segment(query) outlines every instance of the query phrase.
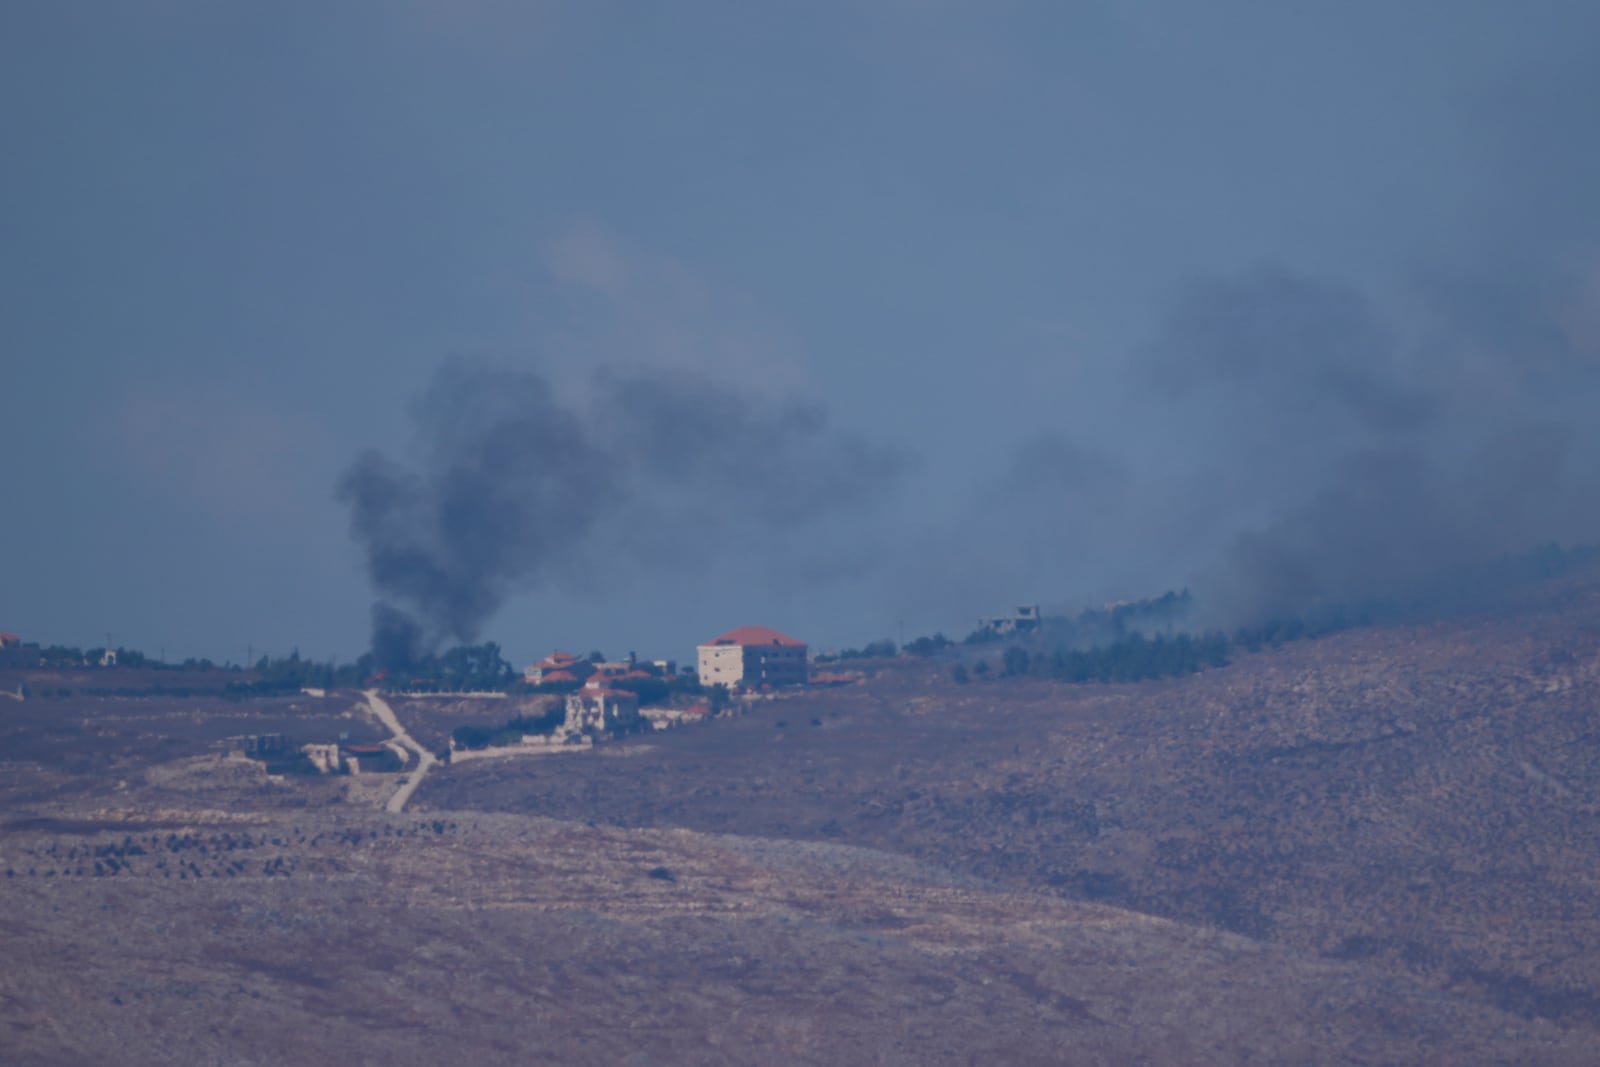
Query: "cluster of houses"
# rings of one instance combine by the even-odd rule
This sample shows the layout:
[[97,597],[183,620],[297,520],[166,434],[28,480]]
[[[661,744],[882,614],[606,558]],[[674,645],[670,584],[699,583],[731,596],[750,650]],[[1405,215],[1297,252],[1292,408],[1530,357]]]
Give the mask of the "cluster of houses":
[[[743,626],[712,639],[697,648],[697,669],[691,673],[705,686],[722,685],[731,690],[757,690],[804,684],[808,681],[808,646],[803,642],[764,626]],[[523,676],[530,685],[557,687],[581,685],[585,692],[614,692],[619,683],[653,679],[670,680],[678,676],[676,664],[670,660],[639,661],[631,653],[626,660],[613,662],[586,659],[558,650],[526,668]]]
[[622,687],[627,683],[670,680],[676,676],[676,664],[668,660],[640,662],[631,653],[625,661],[590,661],[565,652],[557,651],[525,669],[524,677],[528,684],[558,690],[579,686],[566,697],[566,718],[560,732],[571,737],[625,731],[640,724],[640,698],[636,688]]
[[[524,678],[530,685],[565,694],[564,720],[547,740],[555,744],[584,742],[594,738],[700,718],[711,710],[703,704],[687,709],[641,708],[640,690],[650,691],[647,682],[668,683],[681,677],[697,677],[701,685],[756,692],[804,684],[808,681],[808,645],[767,627],[747,626],[727,632],[697,647],[697,670],[680,672],[672,660],[641,661],[632,655],[621,661],[604,661],[556,651],[524,669]],[[230,746],[241,755],[282,768],[301,755],[321,774],[397,771],[409,767],[412,755],[396,742],[357,743],[342,737],[338,743],[292,746],[282,733],[230,738]]]
[[[638,661],[632,654],[626,660],[613,662],[589,660],[558,650],[526,668],[523,676],[529,684],[566,692],[565,721],[559,733],[571,737],[622,732],[644,725],[637,682],[668,682],[680,676],[675,663],[669,660]],[[703,686],[723,686],[730,690],[766,690],[808,682],[808,645],[767,627],[748,626],[734,629],[697,647],[697,667],[692,673]]]

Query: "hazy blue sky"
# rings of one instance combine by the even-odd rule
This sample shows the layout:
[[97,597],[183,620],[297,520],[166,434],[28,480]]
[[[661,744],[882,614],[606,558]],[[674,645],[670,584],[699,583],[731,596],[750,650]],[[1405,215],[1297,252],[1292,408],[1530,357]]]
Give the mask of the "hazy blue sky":
[[[671,429],[637,440],[612,423],[645,410],[611,401],[608,388],[680,385],[669,426],[729,417],[722,393],[697,416],[692,397],[720,382],[766,413],[804,409],[785,461],[819,502],[814,520],[741,497],[755,464],[710,476],[659,468],[669,493],[602,510],[550,559],[508,565],[506,601],[484,630],[520,662],[553,646],[687,656],[696,641],[743,622],[770,624],[825,645],[943,629],[964,634],[976,615],[1035,600],[1057,609],[1207,582],[1249,608],[1386,582],[1429,559],[1593,533],[1595,369],[1600,353],[1600,5],[1588,2],[752,3],[8,3],[0,15],[0,396],[0,626],[34,639],[240,659],[246,650],[350,656],[366,646],[373,592],[336,485],[365,449],[423,467],[413,407],[452,356],[547,384],[576,425],[605,425],[597,453],[705,465],[718,448],[765,448],[757,427],[677,453]],[[867,481],[832,467],[864,454],[882,459]]]

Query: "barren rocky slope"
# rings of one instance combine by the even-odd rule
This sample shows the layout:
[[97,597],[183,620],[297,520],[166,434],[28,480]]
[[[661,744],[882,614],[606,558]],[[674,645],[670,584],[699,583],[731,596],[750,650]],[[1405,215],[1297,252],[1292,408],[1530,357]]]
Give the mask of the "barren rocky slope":
[[[0,1031],[8,1063],[630,1063],[1198,1063],[1585,1062],[1587,1044],[1555,1025],[1519,1020],[1405,981],[1375,981],[1360,963],[1322,959],[1228,933],[1150,918],[1118,909],[984,887],[913,862],[860,849],[666,831],[621,831],[505,815],[448,821],[300,817],[193,819],[118,827],[108,818],[7,831],[4,860],[42,873],[6,879],[0,933],[10,965],[0,977]],[[92,874],[114,851],[125,866],[115,875]]]
[[433,803],[596,819],[624,826],[669,826],[842,841],[918,856],[1010,887],[1108,903],[1233,931],[1332,959],[1361,959],[1379,971],[1530,1018],[1547,1017],[1587,1030],[1600,1025],[1600,722],[1600,587],[1590,580],[1548,587],[1499,615],[1350,633],[1238,658],[1232,666],[1184,681],[1096,688],[1015,679],[957,688],[928,672],[889,671],[862,689],[774,703],[729,729],[650,739],[633,757],[547,767],[527,776],[506,767],[462,767],[424,796]]
[[1590,1063],[1600,1034],[1600,867],[1595,858],[1600,795],[1600,582],[1552,584],[1499,615],[1357,632],[1239,657],[1233,665],[1189,680],[1107,688],[1006,679],[957,687],[933,666],[885,665],[868,684],[760,703],[746,715],[553,758],[481,760],[436,769],[403,816],[382,813],[393,776],[268,778],[259,764],[221,758],[215,739],[270,728],[307,734],[370,730],[354,696],[238,703],[167,697],[0,702],[0,952],[0,1061],[8,1063],[1006,1063]]

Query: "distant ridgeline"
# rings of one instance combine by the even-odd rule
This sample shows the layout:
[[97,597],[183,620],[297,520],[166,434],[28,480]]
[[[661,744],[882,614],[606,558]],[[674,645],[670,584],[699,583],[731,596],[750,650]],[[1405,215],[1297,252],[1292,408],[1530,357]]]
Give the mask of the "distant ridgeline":
[[[1600,562],[1600,544],[1566,548],[1553,544],[1479,564],[1445,569],[1416,583],[1404,595],[1319,605],[1296,616],[1271,619],[1226,632],[1195,630],[1195,600],[1187,589],[1149,599],[1111,604],[1072,616],[1025,616],[1033,625],[1025,632],[998,633],[993,626],[981,627],[958,643],[940,634],[916,638],[900,647],[888,639],[814,658],[816,662],[893,657],[898,654],[946,659],[958,683],[977,677],[1030,675],[1070,682],[1126,682],[1184,675],[1227,664],[1230,655],[1374,624],[1413,621],[1487,608],[1532,583],[1574,573]],[[380,670],[371,652],[348,664],[302,658],[297,651],[276,660],[265,655],[248,667],[193,658],[170,664],[135,650],[28,645],[7,633],[0,668],[89,671],[109,682],[125,671],[158,671],[171,682],[86,687],[86,694],[120,696],[220,696],[235,698],[292,694],[304,688],[329,690],[377,685],[387,689],[429,692],[526,691],[528,687],[492,641],[420,656],[403,669]],[[672,693],[704,694],[695,682],[675,678],[665,688]],[[537,733],[539,724],[514,722],[502,729]],[[55,688],[38,695],[69,696],[72,690]],[[660,699],[665,693],[639,691],[642,700]],[[991,662],[994,647],[1003,649],[998,664]]]
[[[1194,634],[1187,627],[1193,607],[1193,595],[1187,590],[1170,591],[1160,597],[1085,610],[1076,617],[1045,617],[1037,634],[1006,646],[1001,658],[1001,676],[1030,675],[1074,683],[1101,682],[1128,682],[1185,675],[1228,664],[1230,641],[1222,631]],[[967,646],[995,644],[991,630],[981,629],[968,636]],[[971,675],[964,670],[952,673],[958,682]]]
[[[987,658],[971,663],[973,648],[1003,643],[999,677],[1032,675],[1070,682],[1127,682],[1184,675],[1228,664],[1230,654],[1240,650],[1250,652],[1369,625],[1422,619],[1488,607],[1521,586],[1575,572],[1600,561],[1600,546],[1564,547],[1549,545],[1527,552],[1504,556],[1484,564],[1451,568],[1426,579],[1405,597],[1377,598],[1352,604],[1328,603],[1297,616],[1272,619],[1236,629],[1231,635],[1219,630],[1195,633],[1190,624],[1194,603],[1189,590],[1087,610],[1074,617],[1046,617],[1035,634],[1006,639],[983,627],[966,637],[951,674],[958,683],[995,673]],[[941,635],[908,642],[905,652],[928,657],[956,646]]]
[[55,670],[91,670],[109,683],[130,671],[152,671],[172,681],[87,686],[82,693],[109,696],[218,696],[238,698],[292,694],[304,689],[356,688],[374,684],[425,691],[504,690],[521,680],[494,642],[471,646],[465,645],[419,658],[406,672],[379,673],[370,652],[351,664],[302,658],[297,650],[281,658],[262,656],[248,668],[230,663],[219,665],[208,659],[189,659],[179,663],[164,663],[134,650],[119,648],[110,654],[99,648],[84,650],[67,646],[29,647],[27,658],[15,657],[14,666]]
[[[292,695],[304,689],[327,690],[376,687],[393,692],[450,694],[495,692],[516,694],[534,690],[503,656],[499,645],[491,641],[417,656],[403,668],[381,669],[370,652],[350,664],[304,658],[296,651],[280,659],[264,656],[248,667],[229,663],[218,665],[207,658],[167,664],[132,650],[117,649],[108,656],[103,649],[25,646],[5,649],[14,656],[0,666],[89,672],[96,684],[83,685],[80,674],[80,695],[250,698]],[[632,691],[648,704],[678,694],[704,695],[700,686],[687,678],[616,679],[613,687]],[[58,697],[73,696],[72,689],[50,688],[35,695]],[[544,686],[538,692],[563,691],[561,687]],[[539,732],[523,723],[522,732]],[[590,659],[605,659],[597,650]]]

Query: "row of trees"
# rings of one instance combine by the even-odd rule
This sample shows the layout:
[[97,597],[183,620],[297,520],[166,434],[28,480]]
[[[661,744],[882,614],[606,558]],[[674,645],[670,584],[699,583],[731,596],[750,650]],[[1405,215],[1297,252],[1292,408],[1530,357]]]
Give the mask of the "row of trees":
[[405,688],[420,691],[506,691],[519,677],[496,643],[491,641],[476,645],[460,645],[440,653],[430,653],[418,656],[404,672],[390,672],[385,683],[392,688]]
[[873,658],[887,658],[895,656],[900,649],[893,640],[884,639],[869,643],[861,648],[848,648],[834,654],[823,653],[814,657],[814,662],[820,663]]
[[[37,649],[38,666],[51,669],[71,669],[100,666],[107,661],[107,647],[99,646],[85,649],[77,646],[51,645]],[[144,669],[191,670],[199,669],[214,670],[220,669],[209,660],[191,658],[180,663],[167,663],[159,659],[152,658],[137,650],[118,647],[112,651],[115,664],[122,667]],[[237,666],[229,665],[231,669],[240,670]]]
[[263,655],[253,666],[251,680],[227,683],[223,692],[238,696],[283,694],[306,689],[359,688],[381,680],[385,687],[427,692],[505,691],[520,679],[495,642],[487,642],[477,645],[464,645],[418,657],[405,670],[380,673],[373,656],[368,652],[352,663],[341,664],[302,658],[296,650],[288,656],[275,659]]
[[[1082,648],[1057,640],[1053,648],[1031,649],[1020,643],[1007,646],[1002,655],[1000,677],[1035,676],[1075,683],[1099,682],[1114,683],[1180,676],[1227,665],[1235,649],[1254,652],[1288,642],[1319,637],[1375,621],[1372,612],[1333,609],[1307,617],[1275,620],[1236,630],[1231,636],[1219,630],[1201,634],[1159,633],[1152,637],[1136,630],[1105,643]],[[981,661],[970,668],[960,662],[952,667],[951,677],[960,684],[991,673],[988,661]]]
[[561,725],[565,717],[565,708],[558,704],[542,715],[534,716],[523,715],[514,717],[498,727],[467,725],[456,728],[451,734],[457,747],[473,749],[517,744],[524,735],[548,735]]
[[[370,652],[350,663],[302,658],[297,649],[278,659],[264,655],[251,665],[217,664],[208,659],[189,659],[179,663],[163,663],[136,650],[116,648],[115,661],[119,667],[171,672],[172,682],[153,685],[98,687],[92,691],[114,695],[162,695],[185,696],[217,694],[233,697],[270,696],[296,692],[302,689],[359,688],[378,683],[391,687],[428,691],[506,691],[521,681],[494,641],[476,645],[465,645],[420,657],[404,671],[382,673]],[[39,665],[46,668],[73,669],[101,665],[105,649],[50,646],[39,650]],[[235,676],[224,681],[183,679],[181,675],[222,672]],[[108,680],[116,675],[107,671]]]
[[1224,634],[1215,632],[1199,636],[1181,634],[1174,637],[1160,636],[1150,639],[1136,633],[1118,642],[1088,649],[1059,649],[1031,653],[1019,645],[1008,646],[1002,658],[1003,675],[1044,677],[1074,683],[1101,682],[1105,683],[1126,682],[1191,674],[1204,669],[1225,666],[1229,661],[1230,642]]
[[813,662],[822,663],[874,658],[889,658],[901,653],[925,658],[955,646],[955,642],[948,638],[942,632],[929,636],[919,637],[899,647],[893,640],[885,639],[871,642],[860,648],[847,648],[837,653],[817,655]]

